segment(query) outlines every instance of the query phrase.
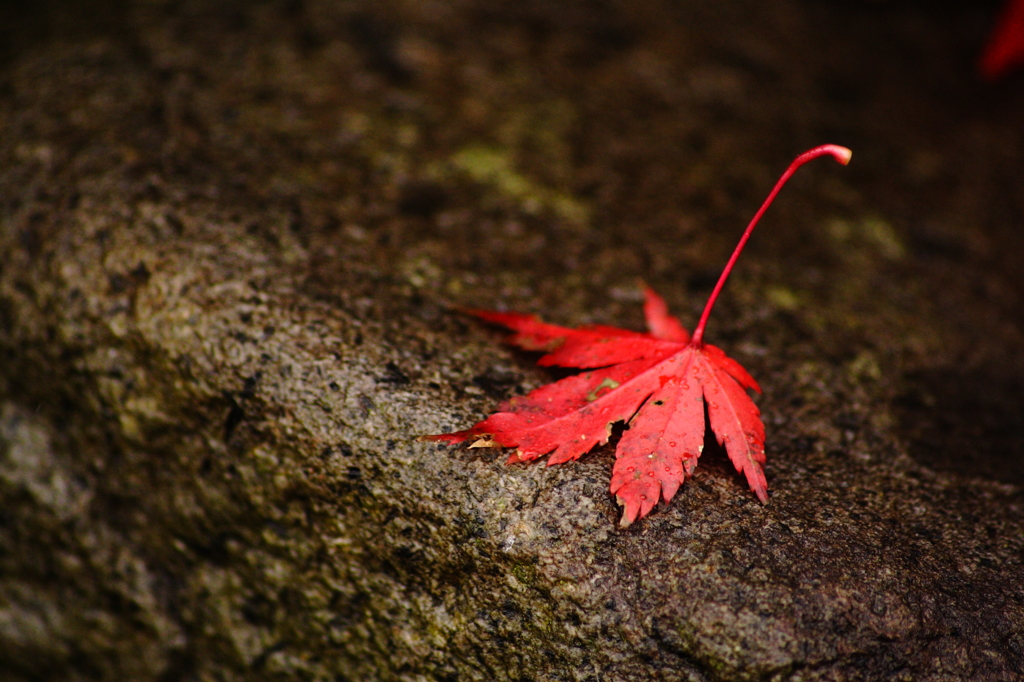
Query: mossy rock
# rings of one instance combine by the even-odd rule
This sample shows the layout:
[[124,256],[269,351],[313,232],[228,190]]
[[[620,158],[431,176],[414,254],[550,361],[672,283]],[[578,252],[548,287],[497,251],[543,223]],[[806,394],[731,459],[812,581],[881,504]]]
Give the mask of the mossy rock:
[[[983,37],[982,10],[857,3],[569,4],[468,2],[440,5],[395,2],[115,3],[92,12],[73,3],[0,10],[0,223],[0,667],[11,680],[841,680],[1010,680],[1024,673],[1022,394],[1020,245],[1024,103],[1010,85],[981,85],[964,58]],[[707,333],[759,379],[768,437],[769,505],[760,505],[712,442],[676,499],[624,530],[608,482],[614,450],[605,447],[565,466],[504,465],[504,454],[418,442],[418,436],[469,427],[503,400],[552,379],[488,329],[459,315],[458,306],[520,309],[562,324],[600,323],[639,328],[641,277],[691,326],[735,238],[779,172],[798,151],[825,141],[855,148],[849,168],[824,163],[802,171],[768,215],[725,292]]]

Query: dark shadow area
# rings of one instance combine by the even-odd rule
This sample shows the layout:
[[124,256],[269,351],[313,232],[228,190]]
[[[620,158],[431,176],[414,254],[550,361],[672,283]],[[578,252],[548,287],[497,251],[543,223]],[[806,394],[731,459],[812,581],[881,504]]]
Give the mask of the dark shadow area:
[[897,413],[909,443],[911,455],[920,463],[936,470],[953,472],[964,476],[981,477],[1017,485],[1024,485],[1024,379],[1018,376],[1000,374],[995,367],[966,372],[948,371],[921,371],[908,378],[908,387],[896,402]]
[[129,10],[129,3],[122,0],[98,0],[94,2],[61,2],[57,1],[21,2],[14,0],[0,0],[0,66],[8,63],[19,54],[37,44],[52,41],[76,41],[108,35],[112,36],[125,31],[125,18]]

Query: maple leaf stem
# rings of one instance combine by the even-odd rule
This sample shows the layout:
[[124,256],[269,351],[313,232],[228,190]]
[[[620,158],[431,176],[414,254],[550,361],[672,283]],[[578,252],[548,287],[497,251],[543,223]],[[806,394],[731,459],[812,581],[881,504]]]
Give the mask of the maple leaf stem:
[[800,166],[822,155],[831,155],[839,164],[847,165],[852,155],[851,149],[837,145],[827,144],[811,149],[798,156],[781,176],[768,196],[747,227],[725,267],[710,296],[691,338],[691,345],[699,347],[703,345],[703,337],[705,328],[712,309],[750,235],[782,187]]

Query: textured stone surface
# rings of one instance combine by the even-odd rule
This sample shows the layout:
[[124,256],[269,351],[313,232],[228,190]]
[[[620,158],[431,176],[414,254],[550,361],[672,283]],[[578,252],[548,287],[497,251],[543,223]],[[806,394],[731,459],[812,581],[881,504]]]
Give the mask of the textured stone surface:
[[[96,11],[8,10],[0,87],[0,666],[12,679],[651,680],[1006,680],[1024,674],[1024,482],[1021,233],[1024,199],[1021,79],[990,87],[973,80],[970,57],[986,26],[977,9],[843,3],[545,4],[547,3],[111,3]],[[822,163],[801,172],[760,229],[713,318],[708,337],[744,363],[765,388],[771,504],[761,507],[720,452],[709,445],[694,479],[649,518],[623,531],[608,486],[610,447],[563,467],[503,466],[501,454],[416,443],[415,436],[469,426],[502,399],[550,379],[528,356],[501,348],[494,333],[451,312],[451,305],[515,307],[561,322],[640,326],[638,277],[648,280],[691,326],[732,243],[778,172],[797,151],[826,140],[855,148],[849,169]]]

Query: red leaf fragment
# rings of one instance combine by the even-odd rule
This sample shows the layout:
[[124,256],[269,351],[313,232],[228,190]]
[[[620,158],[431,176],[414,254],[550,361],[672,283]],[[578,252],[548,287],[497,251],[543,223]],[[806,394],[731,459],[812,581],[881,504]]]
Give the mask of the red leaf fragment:
[[1013,69],[1024,64],[1024,0],[1008,0],[1000,14],[996,25],[989,37],[978,64],[979,70],[988,79],[995,80]]
[[667,306],[663,299],[650,288],[644,286],[644,293],[645,297],[644,312],[647,323],[652,335],[658,338],[670,341],[676,341],[684,343],[690,341],[690,334],[677,319],[669,314]]

